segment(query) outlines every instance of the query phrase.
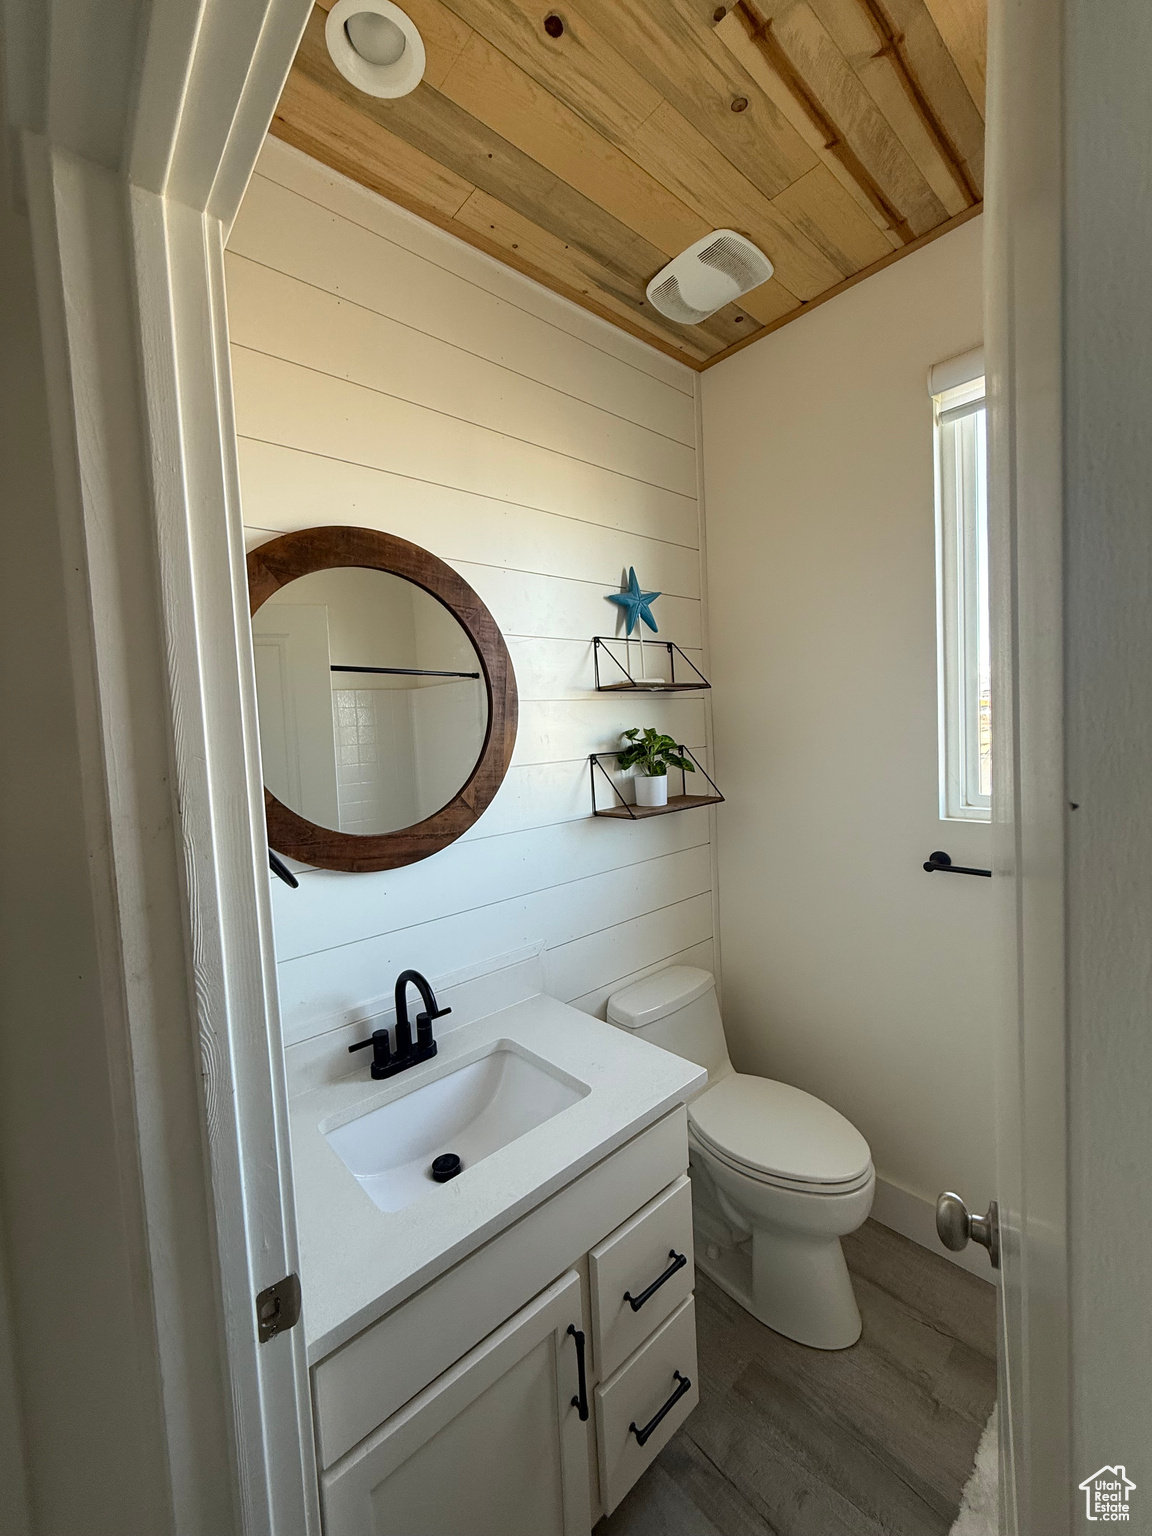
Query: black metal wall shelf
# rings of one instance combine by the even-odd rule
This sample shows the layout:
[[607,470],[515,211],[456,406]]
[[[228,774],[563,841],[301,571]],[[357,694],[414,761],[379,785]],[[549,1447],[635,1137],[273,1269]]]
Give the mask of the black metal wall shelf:
[[[687,794],[686,770],[679,770],[682,784],[682,794],[669,797],[667,804],[662,806],[642,806],[627,801],[601,760],[617,762],[619,754],[615,752],[590,754],[590,784],[594,816],[603,818],[637,820],[674,813],[694,808],[722,803],[726,799],[690,750],[681,745],[676,749],[691,761],[714,792],[702,795]],[[610,787],[618,803],[605,808],[598,808],[596,799],[597,771]]]
[[[628,646],[632,643],[625,638],[593,636],[594,652],[595,686],[597,691],[615,691],[672,692],[703,691],[711,688],[711,684],[673,641],[643,641],[645,649],[667,654],[669,676],[667,680],[650,680],[633,677],[628,664],[622,662],[612,649],[613,645]],[[607,675],[616,680],[605,682],[601,679],[601,652],[611,662],[613,670]],[[676,679],[676,657],[695,676]]]

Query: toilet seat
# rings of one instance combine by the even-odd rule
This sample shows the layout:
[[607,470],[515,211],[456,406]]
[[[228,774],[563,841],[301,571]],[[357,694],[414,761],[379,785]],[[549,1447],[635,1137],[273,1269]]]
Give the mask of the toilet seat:
[[732,1073],[699,1095],[689,1106],[689,1124],[700,1145],[735,1170],[756,1181],[814,1194],[848,1194],[866,1185],[873,1173],[869,1146],[857,1129],[833,1108],[810,1094],[771,1079]]
[[871,1167],[856,1180],[837,1183],[830,1183],[767,1175],[735,1159],[702,1138],[694,1127],[689,1126],[689,1144],[715,1162],[736,1173],[751,1184],[816,1197],[849,1196],[867,1188],[874,1178],[874,1171]]

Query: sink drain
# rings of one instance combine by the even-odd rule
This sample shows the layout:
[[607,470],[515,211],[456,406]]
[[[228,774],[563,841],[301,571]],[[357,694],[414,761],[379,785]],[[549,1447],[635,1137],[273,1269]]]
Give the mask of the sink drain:
[[431,1175],[434,1181],[441,1183],[446,1182],[455,1177],[462,1172],[463,1166],[461,1159],[457,1154],[449,1152],[436,1157],[431,1164]]

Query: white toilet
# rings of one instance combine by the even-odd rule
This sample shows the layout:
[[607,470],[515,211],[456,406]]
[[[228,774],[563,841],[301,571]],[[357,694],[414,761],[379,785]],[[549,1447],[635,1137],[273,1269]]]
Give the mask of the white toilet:
[[841,1349],[857,1342],[862,1323],[839,1240],[865,1222],[873,1203],[875,1175],[867,1142],[846,1118],[814,1096],[771,1079],[735,1073],[730,1061],[711,972],[676,965],[612,994],[608,1003],[608,1021],[707,1068],[710,1081],[687,1107],[697,1265],[758,1319],[777,1332],[814,1348]]

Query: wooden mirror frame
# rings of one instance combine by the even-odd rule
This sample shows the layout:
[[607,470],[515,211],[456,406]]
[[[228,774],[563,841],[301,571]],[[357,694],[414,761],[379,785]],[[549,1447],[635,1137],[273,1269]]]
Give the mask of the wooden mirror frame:
[[406,579],[438,600],[461,623],[479,658],[489,700],[486,737],[471,776],[450,802],[425,820],[394,832],[360,835],[322,827],[296,813],[264,787],[268,842],[273,850],[315,867],[348,872],[370,872],[401,867],[423,860],[457,840],[488,807],[508,771],[517,733],[518,695],[510,654],[495,620],[474,590],[448,565],[417,545],[380,531],[348,526],[327,526],[286,533],[249,551],[247,560],[251,615],[288,582],[316,571],[342,567],[371,568]]

